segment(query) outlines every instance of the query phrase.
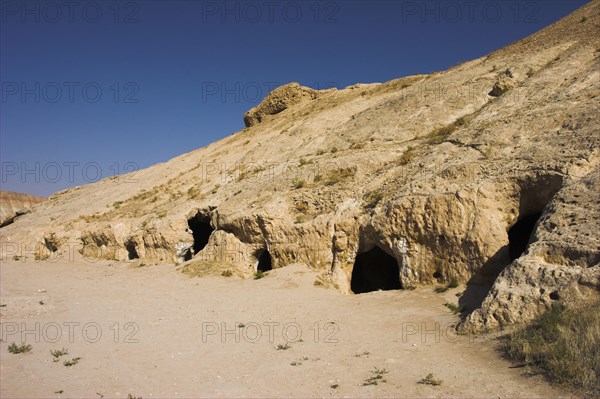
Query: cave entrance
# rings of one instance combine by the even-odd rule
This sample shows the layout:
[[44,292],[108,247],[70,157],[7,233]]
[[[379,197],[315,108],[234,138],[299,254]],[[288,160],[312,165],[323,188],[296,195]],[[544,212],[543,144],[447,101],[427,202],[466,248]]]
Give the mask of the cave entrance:
[[[193,253],[196,254],[202,250],[207,245],[210,236],[214,230],[210,223],[210,217],[198,214],[188,220],[188,226],[192,233],[194,241],[193,246]],[[189,256],[191,259],[191,254]]]
[[477,272],[472,275],[463,294],[459,299],[459,306],[464,309],[464,315],[469,314],[480,307],[492,288],[494,283],[505,268],[522,256],[527,249],[538,221],[550,202],[562,187],[564,178],[560,175],[547,175],[540,175],[528,176],[517,182],[519,187],[519,196],[518,217],[516,223],[507,229],[507,242],[483,264]]
[[542,213],[536,213],[525,216],[516,222],[508,231],[508,236],[509,242],[508,247],[510,260],[511,262],[520,257],[526,250],[533,232],[536,224]]
[[125,249],[127,250],[128,254],[128,259],[131,260],[135,259],[139,259],[139,256],[137,251],[135,242],[132,241],[128,241],[125,245]]
[[359,253],[356,257],[351,278],[351,290],[356,294],[369,292],[379,290],[390,290],[401,289],[402,285],[400,279],[399,267],[396,259],[376,246],[368,252]]
[[255,268],[257,272],[265,272],[271,270],[272,270],[272,258],[268,250],[266,249],[265,249],[261,251],[259,256],[257,256],[257,261],[256,266]]

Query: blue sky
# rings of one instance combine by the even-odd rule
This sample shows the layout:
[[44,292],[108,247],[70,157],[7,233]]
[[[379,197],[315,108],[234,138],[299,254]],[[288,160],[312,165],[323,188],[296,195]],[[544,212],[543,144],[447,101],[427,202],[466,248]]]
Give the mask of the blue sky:
[[552,23],[588,2],[584,0],[515,1],[511,0],[403,1],[175,1],[153,0],[131,1],[26,1],[0,0],[0,121],[1,189],[46,196],[61,189],[155,164],[213,142],[243,128],[242,114],[257,103],[275,86],[294,81],[314,88],[343,87],[355,83],[381,82],[408,75],[444,69],[488,53],[527,36]]

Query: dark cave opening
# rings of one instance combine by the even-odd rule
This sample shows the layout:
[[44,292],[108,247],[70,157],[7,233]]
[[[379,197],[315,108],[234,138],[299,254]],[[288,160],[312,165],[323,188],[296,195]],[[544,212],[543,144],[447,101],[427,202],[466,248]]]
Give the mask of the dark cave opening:
[[536,224],[542,213],[536,213],[525,216],[516,222],[509,230],[508,233],[509,245],[508,245],[510,260],[511,262],[520,257],[526,250],[533,232]]
[[272,270],[272,258],[270,252],[266,249],[265,249],[260,252],[260,256],[257,257],[258,261],[257,262],[256,271],[259,272],[263,272],[267,271]]
[[131,260],[135,259],[139,259],[139,256],[137,251],[135,242],[132,241],[128,241],[125,245],[125,249],[127,250],[128,254],[128,259]]
[[396,259],[376,246],[367,252],[359,253],[356,257],[351,278],[351,290],[356,294],[369,292],[379,290],[390,290],[401,289],[402,285],[400,280],[399,267]]
[[[463,294],[459,299],[459,305],[465,310],[464,316],[481,307],[497,279],[505,268],[517,259],[521,257],[528,248],[538,221],[545,211],[553,212],[552,208],[547,207],[562,187],[563,183],[563,176],[556,174],[538,175],[525,176],[517,181],[519,190],[518,217],[516,223],[507,230],[507,243],[483,263],[478,271],[472,275]],[[558,297],[553,294],[550,299]]]
[[[210,223],[210,217],[198,214],[188,220],[188,226],[192,233],[194,241],[193,248],[193,254],[196,254],[202,250],[207,245],[210,236],[214,230]],[[192,254],[186,254],[184,258],[190,258],[185,260],[191,259]]]
[[191,249],[188,249],[185,253],[183,257],[184,257],[184,262],[191,260],[193,255]]

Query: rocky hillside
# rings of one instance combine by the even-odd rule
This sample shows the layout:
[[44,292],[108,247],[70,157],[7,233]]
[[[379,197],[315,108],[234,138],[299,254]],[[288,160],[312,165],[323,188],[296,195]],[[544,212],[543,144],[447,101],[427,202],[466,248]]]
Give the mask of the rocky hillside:
[[45,198],[11,191],[4,191],[0,190],[0,228],[13,222],[16,217],[29,211],[29,208],[46,200]]
[[74,249],[86,257],[182,264],[195,271],[235,270],[240,276],[302,262],[322,272],[322,281],[345,293],[360,293],[380,289],[399,289],[455,280],[467,286],[459,301],[463,307],[463,329],[478,330],[529,319],[558,300],[577,301],[600,292],[600,135],[598,129],[600,102],[600,0],[595,0],[563,20],[513,45],[443,72],[406,77],[381,84],[358,84],[339,90],[316,91],[293,83],[275,90],[261,104],[244,115],[246,129],[197,150],[133,174],[116,177],[54,194],[48,201],[0,231],[5,256],[16,247],[4,243],[22,243],[27,256],[57,256]]

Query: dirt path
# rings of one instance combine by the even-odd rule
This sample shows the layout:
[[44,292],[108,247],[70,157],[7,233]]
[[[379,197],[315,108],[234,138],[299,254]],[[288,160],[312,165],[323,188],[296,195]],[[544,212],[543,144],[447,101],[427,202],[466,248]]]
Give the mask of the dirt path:
[[[456,289],[438,295],[431,289],[378,292],[353,296],[343,296],[334,291],[313,286],[316,274],[300,264],[273,271],[264,279],[243,281],[233,277],[191,278],[176,272],[172,266],[149,266],[138,268],[123,264],[95,263],[61,263],[8,261],[1,264],[2,341],[0,347],[1,397],[126,397],[130,394],[145,398],[160,397],[546,397],[557,397],[565,394],[550,387],[540,377],[525,377],[523,369],[514,369],[495,352],[495,339],[456,337],[450,327],[457,320],[442,303],[455,300]],[[21,343],[20,329],[27,329],[26,342],[32,345],[32,352],[23,354],[9,354],[7,347],[13,341]],[[439,386],[423,385],[416,383],[430,373],[444,382]],[[376,385],[361,385],[374,375],[375,368],[386,371]],[[69,354],[54,362],[49,350],[68,348]],[[67,368],[62,361],[82,357],[78,364]],[[286,342],[286,334],[291,343],[288,349],[275,349]]]

